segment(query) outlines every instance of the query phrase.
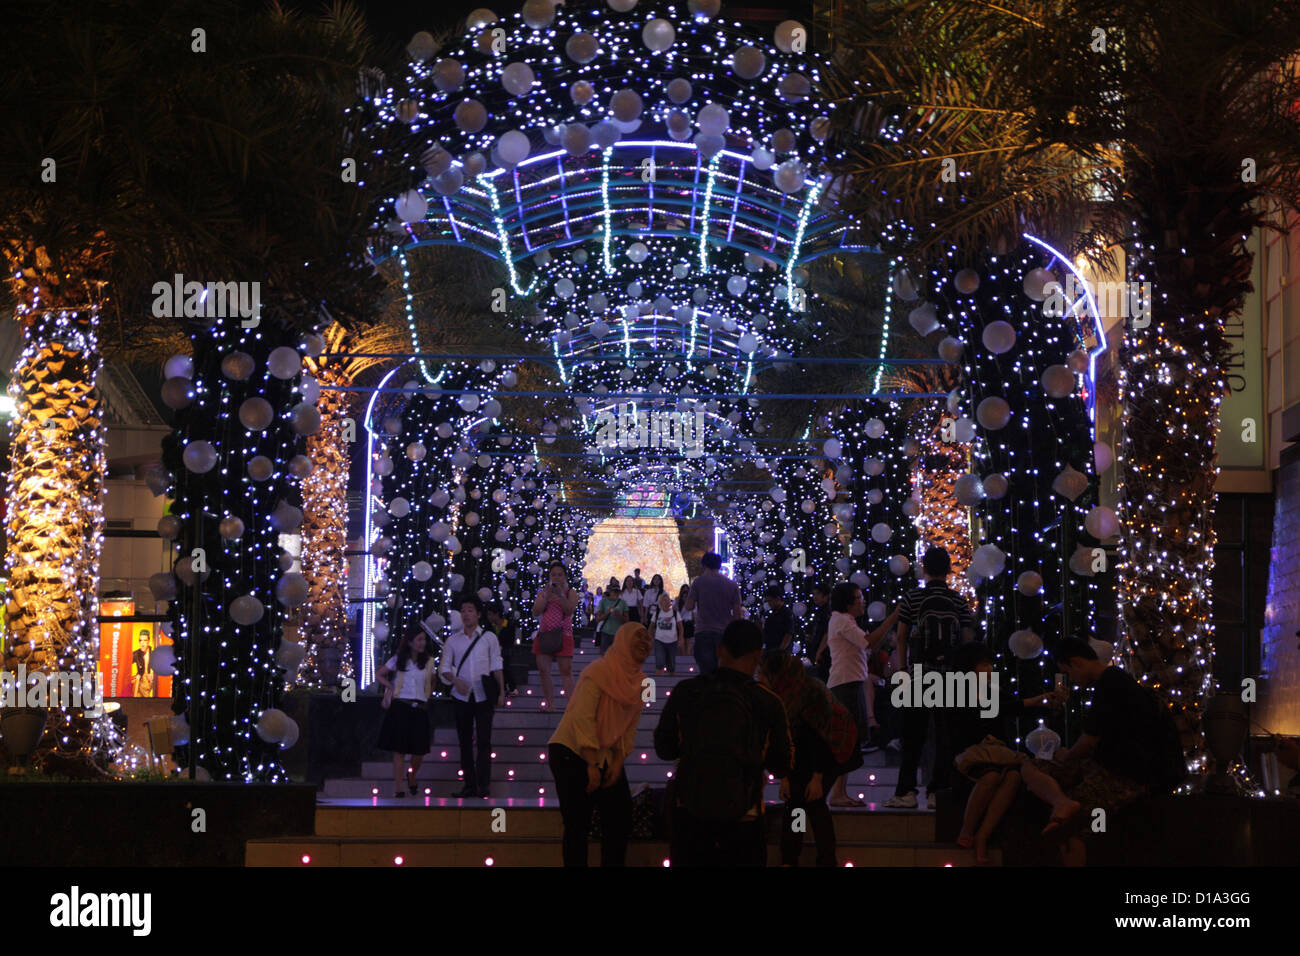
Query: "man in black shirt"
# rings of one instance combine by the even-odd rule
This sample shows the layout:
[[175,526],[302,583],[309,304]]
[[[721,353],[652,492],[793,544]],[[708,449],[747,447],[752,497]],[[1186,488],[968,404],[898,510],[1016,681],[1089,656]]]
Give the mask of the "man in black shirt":
[[789,650],[793,639],[793,616],[789,607],[785,604],[783,591],[779,585],[769,585],[763,593],[768,606],[768,612],[764,617],[763,624],[764,658],[781,650]]
[[826,585],[819,583],[814,585],[812,591],[813,613],[811,634],[805,649],[813,661],[817,677],[824,682],[828,679],[830,667],[830,653],[827,644],[827,634],[831,611],[829,603],[830,591]]
[[[1051,820],[1042,833],[1055,839],[1068,839],[1086,825],[1096,807],[1105,809],[1108,814],[1155,789],[1162,789],[1161,778],[1170,756],[1170,743],[1157,699],[1120,668],[1101,662],[1088,643],[1074,638],[1063,640],[1055,652],[1058,664],[1074,683],[1096,687],[1091,707],[1085,713],[1081,736],[1074,746],[1057,752],[1053,761],[1036,760],[1022,768],[1026,788],[1052,807]],[[1081,863],[1079,843],[1066,858]],[[1175,736],[1173,761],[1182,759]]]
[[763,634],[754,622],[738,618],[727,626],[719,646],[719,668],[714,672],[679,683],[668,700],[654,734],[655,751],[660,758],[678,761],[672,786],[671,865],[676,866],[766,865],[767,849],[762,816],[765,773],[784,778],[792,769],[793,748],[785,709],[779,697],[753,680],[763,649]]
[[[906,593],[900,603],[898,638],[899,666],[911,679],[915,679],[914,665],[920,665],[923,671],[948,671],[951,656],[958,646],[974,639],[974,620],[965,598],[946,585],[951,569],[950,555],[944,548],[930,547],[923,556],[922,569],[927,584]],[[884,802],[884,807],[913,809],[917,807],[917,770],[932,718],[936,733],[933,764],[926,787],[928,809],[935,809],[936,792],[947,787],[951,778],[953,756],[948,731],[948,716],[942,708],[902,707],[902,757],[895,796]]]
[[[508,617],[504,605],[499,601],[494,601],[486,606],[486,615],[493,631],[497,636],[503,659],[517,646],[517,633],[516,626]],[[507,694],[511,696],[517,696],[518,689],[512,675],[512,670],[508,664],[503,668]]]

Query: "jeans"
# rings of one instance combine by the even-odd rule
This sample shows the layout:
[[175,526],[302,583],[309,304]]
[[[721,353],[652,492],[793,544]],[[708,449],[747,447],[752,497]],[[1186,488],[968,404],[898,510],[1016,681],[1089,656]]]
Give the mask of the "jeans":
[[671,643],[655,640],[654,645],[656,669],[665,669],[671,672],[675,671],[675,666],[677,647],[675,642]]
[[[494,709],[491,701],[466,702],[453,698],[464,788],[486,796],[490,785],[491,769],[491,733]],[[477,734],[477,749],[473,744]]]
[[708,674],[714,672],[718,667],[717,648],[722,636],[721,632],[713,631],[697,631],[694,637],[693,655],[699,667],[700,674]]
[[715,866],[766,866],[767,848],[762,818],[728,823],[714,823],[693,818],[684,808],[676,807],[672,813],[672,833],[670,843],[670,859],[672,867]]
[[548,746],[548,759],[559,799],[563,824],[563,862],[566,867],[586,867],[588,863],[588,837],[593,809],[599,809],[602,840],[601,866],[623,866],[632,825],[632,798],[625,770],[614,784],[588,793],[586,789],[588,781],[587,765],[582,757],[559,743]]
[[803,845],[804,833],[795,830],[793,826],[793,810],[805,809],[804,827],[811,827],[817,851],[817,866],[834,868],[837,864],[836,851],[837,847],[831,811],[827,803],[827,797],[835,781],[834,774],[823,779],[823,795],[816,800],[806,802],[803,795],[812,775],[811,769],[795,767],[788,776],[788,783],[790,796],[786,804],[780,840],[782,865],[797,866]]
[[606,653],[613,645],[616,633],[604,632],[599,634],[599,649],[602,654]]
[[896,792],[896,796],[917,792],[917,772],[932,720],[935,729],[934,746],[934,759],[926,787],[928,794],[951,786],[954,754],[950,750],[948,711],[940,708],[906,707],[902,709],[902,755]]

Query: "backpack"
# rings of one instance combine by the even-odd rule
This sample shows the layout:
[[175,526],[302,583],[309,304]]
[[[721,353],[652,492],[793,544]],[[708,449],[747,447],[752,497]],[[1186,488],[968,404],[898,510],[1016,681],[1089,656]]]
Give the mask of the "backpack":
[[1149,738],[1150,748],[1153,752],[1147,754],[1149,771],[1147,783],[1153,793],[1168,793],[1182,785],[1187,775],[1187,765],[1181,736],[1172,713],[1162,700],[1150,688],[1141,688],[1155,710],[1155,725]]
[[[918,645],[916,652],[910,654],[914,661],[933,666],[941,666],[945,664],[953,651],[961,644],[961,623],[956,617],[948,613],[939,614],[927,613],[926,599],[922,599],[917,611],[915,637],[909,635],[908,643]],[[944,602],[945,611],[949,606]]]
[[765,730],[760,726],[753,694],[765,692],[751,681],[720,680],[713,673],[696,679],[703,685],[688,711],[680,713],[681,754],[676,781],[677,799],[692,816],[709,822],[734,822],[740,820],[761,799],[762,773],[766,747]]

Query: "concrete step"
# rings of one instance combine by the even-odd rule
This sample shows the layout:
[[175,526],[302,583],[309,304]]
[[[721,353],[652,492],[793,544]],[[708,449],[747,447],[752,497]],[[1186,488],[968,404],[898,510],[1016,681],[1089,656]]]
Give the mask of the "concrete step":
[[[396,840],[316,837],[310,838],[249,840],[246,849],[246,865],[252,867],[393,867],[484,867],[558,867],[562,865],[561,843],[558,838],[472,840],[424,838]],[[973,851],[922,843],[861,843],[840,841],[836,850],[840,866],[869,867],[975,867]],[[634,841],[628,846],[627,865],[639,867],[669,867],[669,844],[655,841]],[[800,859],[801,866],[815,865],[815,849],[810,836],[805,842]],[[591,866],[600,865],[600,846],[589,842],[588,859]],[[779,866],[781,858],[778,846],[769,846],[768,866]],[[994,849],[992,865],[1000,865],[1001,853]]]
[[[447,798],[460,787],[461,774],[458,768],[452,773],[436,778],[423,778],[417,783],[417,796],[397,798],[393,794],[392,779],[372,779],[358,778],[326,780],[321,796],[324,800],[347,800],[368,801],[376,805],[401,806]],[[493,799],[529,801],[554,795],[554,780],[547,774],[511,774],[508,770],[491,782],[490,792]],[[861,778],[851,778],[847,790],[848,794],[878,806],[894,794],[894,782],[880,779],[873,783]],[[657,788],[665,785],[669,778],[656,772],[638,773],[629,771],[629,782],[634,790],[644,783]],[[765,799],[771,802],[779,801],[779,783],[772,782],[764,788]]]

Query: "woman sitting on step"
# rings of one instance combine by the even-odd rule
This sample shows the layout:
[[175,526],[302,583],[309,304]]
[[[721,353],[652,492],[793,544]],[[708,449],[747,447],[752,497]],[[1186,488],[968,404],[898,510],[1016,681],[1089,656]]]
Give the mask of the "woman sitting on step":
[[628,622],[619,629],[607,654],[583,668],[574,693],[548,746],[548,762],[555,781],[563,823],[563,861],[566,868],[587,866],[587,840],[593,809],[599,809],[602,840],[602,866],[624,866],[632,821],[632,798],[623,763],[635,745],[636,732],[643,709],[642,695],[643,666],[651,651],[651,637],[644,626]]

